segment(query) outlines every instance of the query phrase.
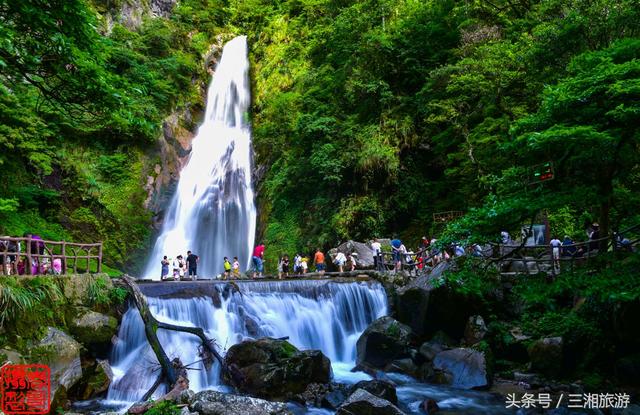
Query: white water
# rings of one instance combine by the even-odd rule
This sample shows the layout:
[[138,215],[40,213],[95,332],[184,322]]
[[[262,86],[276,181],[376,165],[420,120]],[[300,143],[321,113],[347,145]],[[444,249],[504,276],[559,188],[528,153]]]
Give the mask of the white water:
[[[211,297],[197,297],[186,299],[163,299],[148,297],[150,308],[158,320],[200,327],[224,349],[249,337],[289,337],[289,342],[301,349],[319,349],[331,360],[335,378],[344,382],[354,382],[368,377],[363,374],[349,372],[355,364],[356,342],[360,335],[371,322],[388,313],[385,290],[379,283],[336,283],[325,281],[289,281],[264,283],[239,283],[243,295],[229,292],[228,285],[217,284],[221,307],[216,307]],[[117,342],[112,351],[110,362],[114,372],[114,380],[109,389],[107,400],[132,402],[140,399],[157,378],[158,368],[157,361],[145,338],[144,327],[137,309],[131,308],[124,314]],[[158,330],[159,338],[169,357],[180,357],[184,365],[198,361],[198,339],[194,335]],[[195,391],[221,388],[217,363],[208,370],[200,363],[195,363],[189,375],[191,389]]]
[[223,272],[223,258],[238,256],[241,265],[248,265],[254,241],[256,214],[251,178],[251,137],[248,113],[250,94],[246,37],[242,36],[232,40],[225,45],[222,56],[209,87],[205,118],[192,142],[192,150],[188,162],[181,171],[178,186],[165,216],[162,231],[156,242],[143,274],[145,279],[160,279],[161,268],[160,261],[164,255],[174,258],[179,254],[186,255],[186,251],[190,250],[199,256],[198,275],[210,278]]

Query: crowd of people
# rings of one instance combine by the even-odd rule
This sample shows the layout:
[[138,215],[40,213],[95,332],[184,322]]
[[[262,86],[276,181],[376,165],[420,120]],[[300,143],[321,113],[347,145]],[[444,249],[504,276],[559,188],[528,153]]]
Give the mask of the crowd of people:
[[[174,259],[170,259],[165,255],[161,261],[161,280],[165,280],[169,278],[178,279],[189,279],[193,280],[197,279],[197,266],[200,258],[189,250],[185,257],[181,254],[177,255]],[[171,278],[169,275],[171,270]]]
[[[50,274],[59,275],[62,273],[63,263],[60,257],[52,259],[45,255],[45,244],[41,236],[27,232],[23,234],[23,238],[30,238],[31,242],[22,241],[7,237],[5,240],[0,241],[0,262],[4,275],[24,275],[28,273],[32,275],[41,274]],[[31,264],[28,265],[27,252],[31,255]],[[29,244],[29,250],[27,251],[27,247],[22,245]]]

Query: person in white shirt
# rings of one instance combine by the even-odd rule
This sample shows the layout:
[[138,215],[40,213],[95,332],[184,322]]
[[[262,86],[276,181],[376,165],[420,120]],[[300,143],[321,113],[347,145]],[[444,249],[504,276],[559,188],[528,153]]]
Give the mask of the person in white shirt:
[[382,247],[378,239],[374,239],[371,243],[371,247],[374,261],[374,269],[379,270],[383,269],[382,268],[382,264],[381,257]]
[[554,266],[555,267],[559,269],[560,267],[560,254],[562,243],[557,237],[553,237],[555,238],[550,241],[550,245],[552,248],[552,255]]
[[343,252],[338,252],[334,260],[335,265],[338,267],[339,272],[343,272],[343,268],[346,262],[346,257]]

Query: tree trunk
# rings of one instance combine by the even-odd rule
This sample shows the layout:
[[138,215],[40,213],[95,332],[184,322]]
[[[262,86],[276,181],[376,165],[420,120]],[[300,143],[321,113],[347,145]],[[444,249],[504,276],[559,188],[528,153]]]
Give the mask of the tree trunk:
[[[162,400],[175,399],[180,392],[188,387],[188,379],[186,370],[178,358],[171,361],[159,341],[157,334],[158,329],[186,332],[198,336],[202,343],[204,361],[210,363],[214,357],[218,360],[224,373],[229,371],[222,357],[215,348],[214,341],[206,337],[202,328],[179,326],[158,321],[151,312],[145,297],[133,279],[127,275],[123,275],[122,280],[125,286],[131,294],[134,302],[139,311],[145,326],[145,334],[157,358],[162,370],[159,378],[144,396],[148,399],[159,385],[164,381],[170,391]],[[139,405],[132,407],[132,413],[143,413],[151,407]]]

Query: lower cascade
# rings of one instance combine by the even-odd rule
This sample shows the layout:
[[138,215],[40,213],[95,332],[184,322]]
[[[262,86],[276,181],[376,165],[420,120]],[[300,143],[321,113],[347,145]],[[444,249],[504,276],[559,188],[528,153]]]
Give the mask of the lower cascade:
[[[388,313],[386,294],[381,284],[372,282],[339,283],[328,281],[284,281],[280,282],[238,282],[239,292],[230,284],[193,284],[207,289],[194,288],[188,291],[188,298],[180,298],[179,286],[172,292],[147,293],[149,305],[153,313],[159,320],[176,324],[202,327],[223,351],[246,338],[273,337],[288,337],[290,342],[300,349],[319,349],[330,359],[336,379],[348,379],[359,375],[350,373],[356,361],[356,343],[360,335],[372,321]],[[116,344],[113,348],[110,360],[114,374],[114,380],[109,389],[107,399],[113,401],[131,402],[139,400],[158,377],[159,367],[145,336],[144,325],[137,309],[132,306],[124,315]],[[221,389],[218,362],[207,369],[198,354],[199,340],[191,334],[158,330],[158,336],[169,357],[179,357],[189,369],[190,389],[197,391],[208,389]],[[155,395],[165,392],[160,388]]]

